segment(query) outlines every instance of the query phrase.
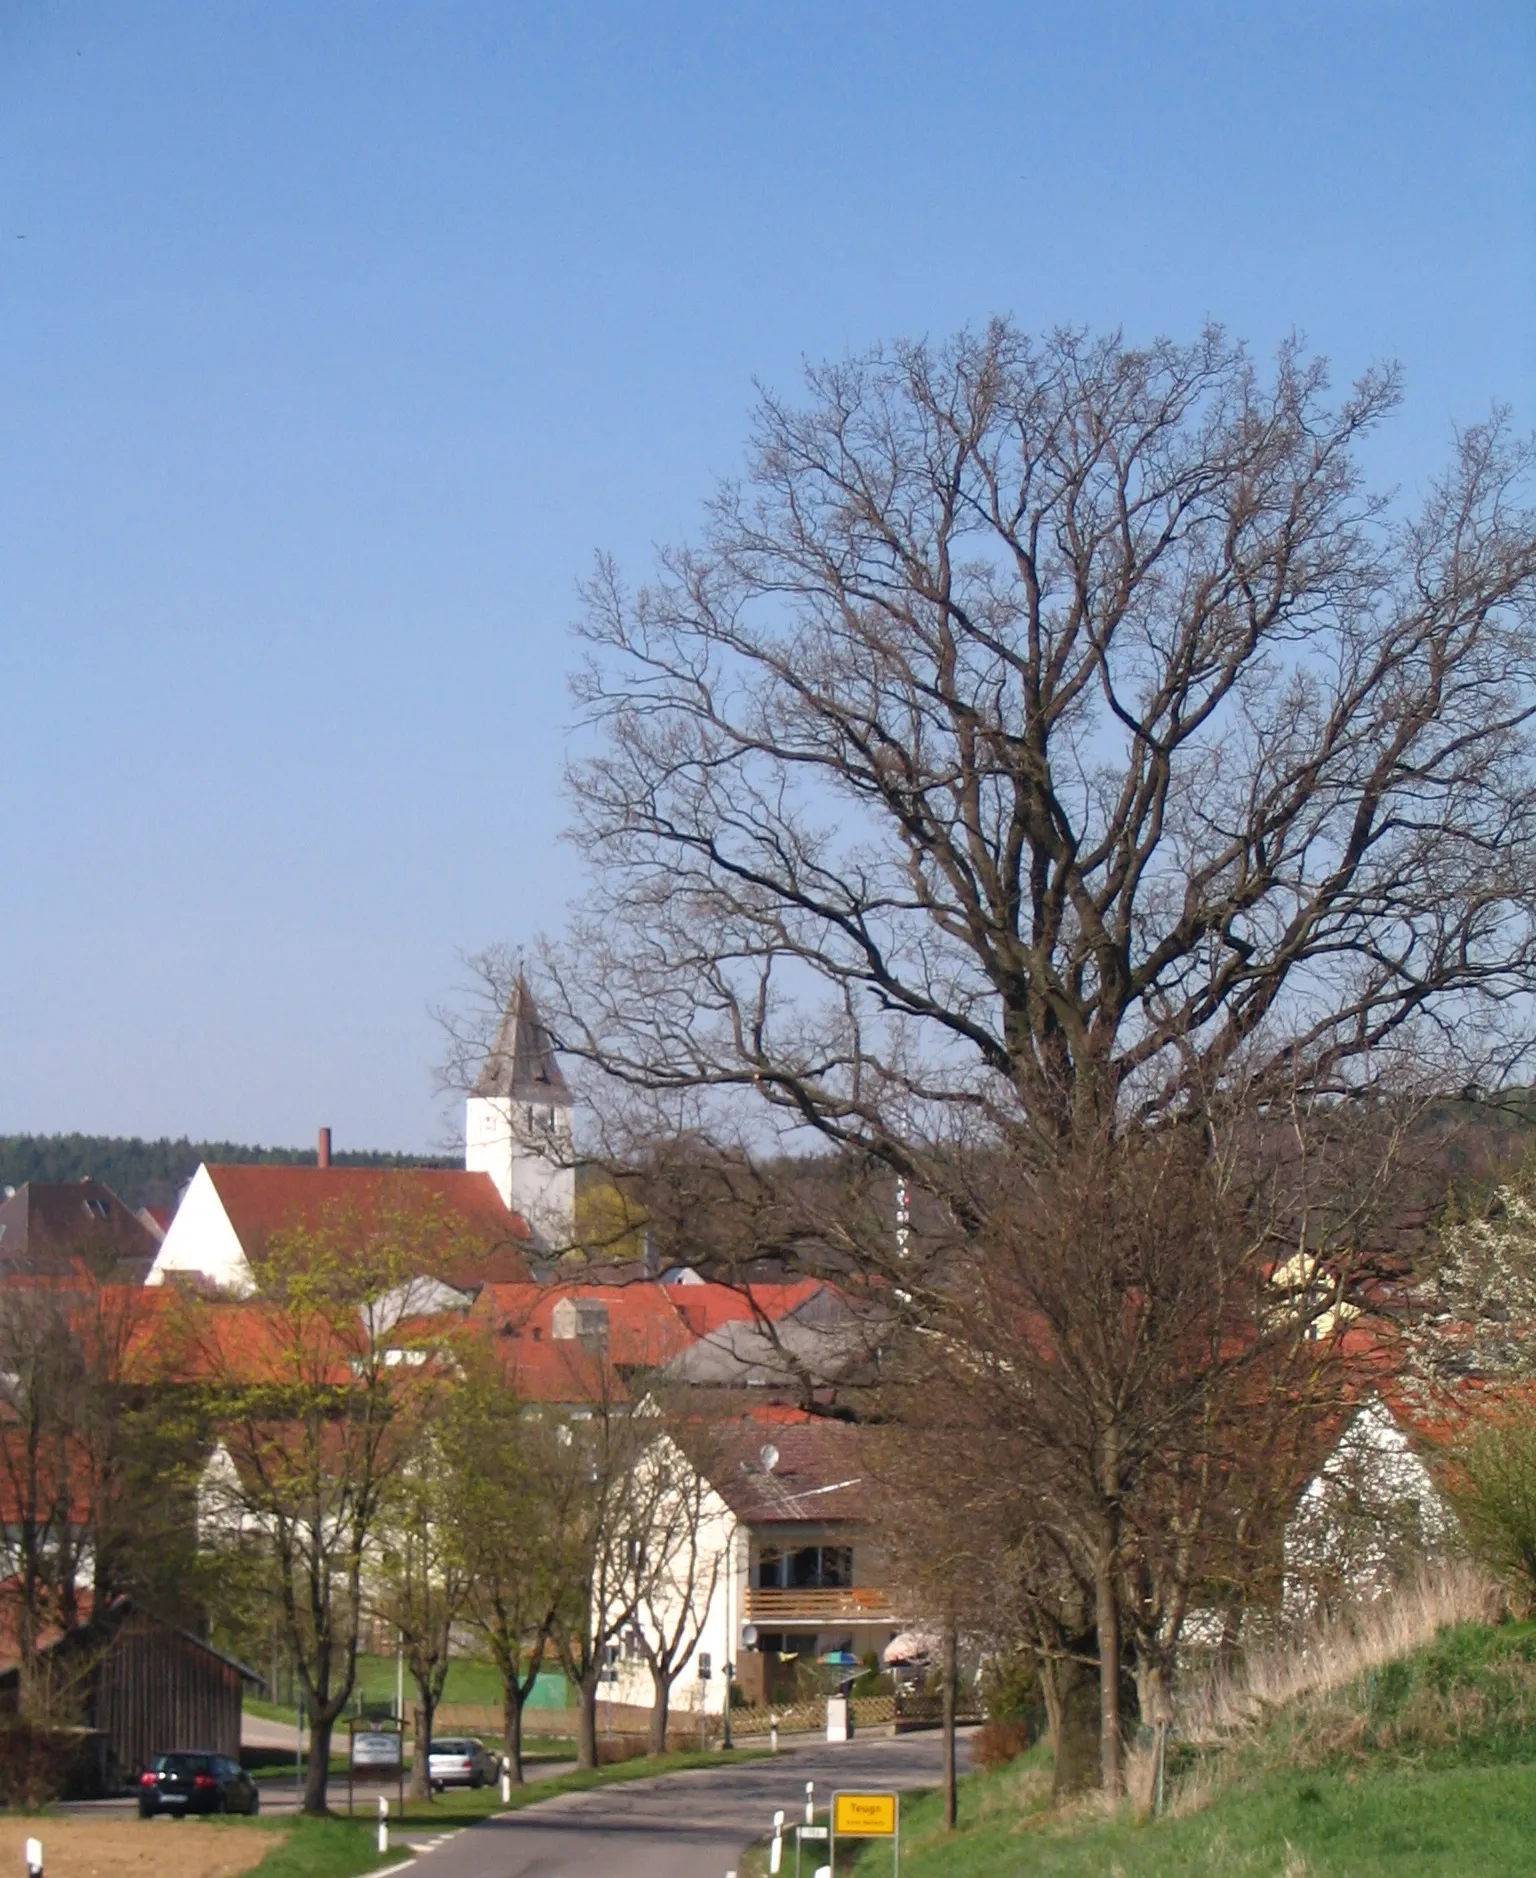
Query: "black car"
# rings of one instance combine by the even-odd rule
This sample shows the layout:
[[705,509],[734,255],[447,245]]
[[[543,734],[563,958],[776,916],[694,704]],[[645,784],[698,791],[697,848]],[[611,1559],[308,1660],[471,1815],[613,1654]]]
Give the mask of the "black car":
[[146,1819],[162,1811],[174,1817],[194,1813],[243,1813],[255,1816],[260,1810],[260,1796],[254,1781],[235,1760],[211,1752],[181,1751],[157,1755],[138,1781],[139,1816]]

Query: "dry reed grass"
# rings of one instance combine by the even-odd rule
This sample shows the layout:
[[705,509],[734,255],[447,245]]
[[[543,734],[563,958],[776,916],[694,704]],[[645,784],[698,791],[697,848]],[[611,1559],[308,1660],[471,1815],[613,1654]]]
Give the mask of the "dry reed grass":
[[1240,1666],[1228,1672],[1214,1672],[1181,1691],[1176,1704],[1178,1734],[1183,1741],[1197,1745],[1222,1745],[1250,1732],[1280,1708],[1303,1697],[1326,1694],[1346,1687],[1372,1670],[1424,1647],[1445,1627],[1462,1623],[1494,1623],[1504,1612],[1504,1593],[1488,1576],[1466,1561],[1451,1560],[1430,1568],[1392,1594],[1344,1612],[1328,1622],[1316,1624],[1283,1645],[1251,1649]]

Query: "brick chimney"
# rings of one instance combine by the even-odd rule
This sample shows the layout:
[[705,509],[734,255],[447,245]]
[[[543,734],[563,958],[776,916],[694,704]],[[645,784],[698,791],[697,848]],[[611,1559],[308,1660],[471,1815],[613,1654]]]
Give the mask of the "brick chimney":
[[321,1127],[318,1132],[317,1155],[317,1165],[321,1168],[328,1168],[331,1164],[331,1129],[327,1127]]

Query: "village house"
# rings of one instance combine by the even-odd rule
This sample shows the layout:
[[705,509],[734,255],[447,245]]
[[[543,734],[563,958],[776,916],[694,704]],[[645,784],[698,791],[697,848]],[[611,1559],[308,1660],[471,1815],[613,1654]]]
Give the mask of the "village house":
[[[767,1409],[699,1426],[685,1453],[668,1439],[672,1464],[692,1469],[707,1483],[696,1542],[698,1560],[691,1574],[697,1605],[696,1640],[684,1659],[671,1701],[675,1712],[718,1715],[726,1703],[727,1664],[748,1705],[788,1702],[824,1693],[864,1661],[879,1661],[887,1647],[915,1618],[889,1588],[856,1424]],[[639,1635],[640,1624],[675,1629],[681,1592],[679,1559],[658,1563],[653,1617],[642,1613],[617,1648],[608,1694],[618,1703],[649,1707],[654,1686]]]

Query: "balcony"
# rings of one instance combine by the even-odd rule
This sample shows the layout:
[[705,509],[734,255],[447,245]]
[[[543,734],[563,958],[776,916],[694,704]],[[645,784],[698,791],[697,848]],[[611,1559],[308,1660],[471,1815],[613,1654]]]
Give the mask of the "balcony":
[[849,1587],[845,1588],[748,1588],[745,1595],[745,1619],[764,1625],[813,1624],[848,1622],[897,1622],[890,1591],[882,1587]]

